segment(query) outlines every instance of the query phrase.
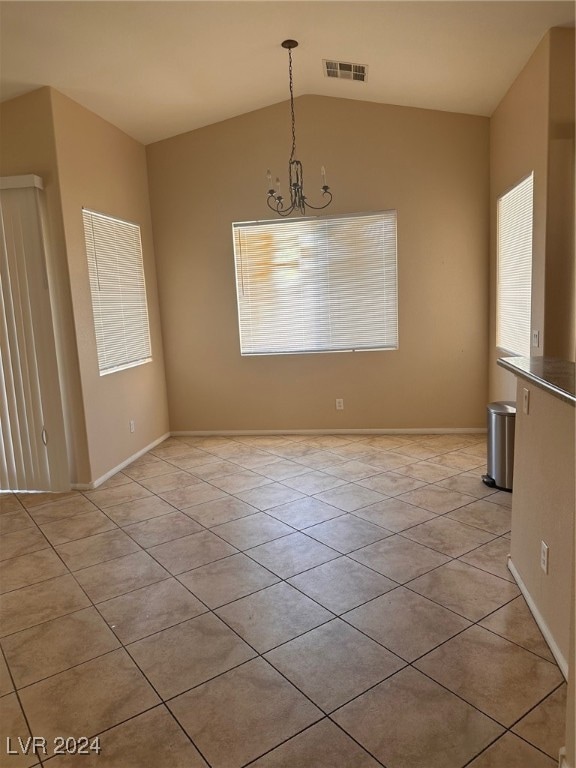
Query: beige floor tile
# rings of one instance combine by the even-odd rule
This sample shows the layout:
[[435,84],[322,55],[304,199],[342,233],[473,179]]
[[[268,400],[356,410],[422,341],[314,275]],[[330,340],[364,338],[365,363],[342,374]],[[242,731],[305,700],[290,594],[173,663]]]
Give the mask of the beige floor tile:
[[463,562],[467,563],[513,583],[515,583],[512,575],[508,568],[508,557],[510,550],[510,540],[500,537],[458,558]]
[[41,526],[41,530],[53,546],[65,543],[114,529],[118,526],[105,514],[99,510],[94,510]]
[[146,520],[172,513],[175,511],[172,505],[161,499],[156,496],[151,496],[141,499],[125,502],[106,508],[106,514],[116,523],[121,526],[125,526]]
[[314,455],[318,450],[312,447],[292,441],[286,441],[283,445],[271,446],[268,447],[268,452],[286,459],[297,460],[301,459],[305,461],[306,458]]
[[274,482],[264,486],[240,492],[236,494],[239,498],[261,511],[265,511],[272,508],[303,497],[303,494],[282,484]]
[[168,462],[158,459],[157,461],[136,467],[130,466],[124,469],[125,474],[132,479],[140,483],[148,488],[147,483],[141,481],[149,480],[163,475],[167,475],[174,472],[174,466]]
[[483,498],[491,496],[494,492],[494,489],[487,486],[482,482],[481,477],[482,472],[478,471],[473,473],[465,473],[454,476],[438,482],[437,485],[444,488],[455,491],[478,498]]
[[218,609],[216,613],[245,640],[261,654],[333,618],[332,614],[286,583],[279,583]]
[[66,499],[81,497],[81,493],[77,491],[69,491],[65,492],[49,492],[16,494],[16,497],[21,504],[27,509],[31,509],[45,504]]
[[80,609],[89,605],[90,601],[71,575],[65,575],[23,588],[0,596],[0,636],[4,637],[13,633]]
[[353,559],[399,583],[404,583],[419,576],[448,562],[450,558],[429,548],[408,540],[399,535],[394,535],[349,554]]
[[490,497],[490,501],[493,503],[502,505],[511,509],[512,505],[512,499],[513,495],[511,492],[503,491],[497,491]]
[[385,451],[359,446],[364,449],[362,453],[357,453],[355,457],[350,457],[367,464],[383,472],[394,470],[399,470],[410,465],[415,462],[414,458],[391,451]]
[[397,472],[427,483],[436,483],[451,476],[458,474],[459,470],[452,468],[446,467],[427,461],[421,461],[397,468]]
[[198,448],[179,440],[168,443],[166,442],[152,449],[151,453],[163,460],[170,460],[177,457],[197,458],[202,459],[204,456],[204,452]]
[[270,479],[249,470],[242,471],[239,466],[235,473],[217,477],[213,477],[210,481],[212,485],[227,493],[233,494],[267,485],[272,482]]
[[129,652],[160,694],[165,699],[171,698],[253,658],[257,654],[217,617],[211,613],[206,613],[133,643],[128,648]]
[[284,459],[280,459],[273,464],[269,464],[259,469],[260,474],[274,481],[283,481],[288,478],[296,477],[298,475],[304,474],[310,471],[310,468],[299,463]]
[[262,659],[255,659],[173,700],[169,705],[176,717],[213,768],[238,768],[260,756],[321,718],[321,712],[266,662]]
[[102,509],[106,509],[107,507],[140,499],[145,498],[152,495],[149,491],[134,481],[120,486],[102,490],[87,491],[85,494],[92,502]]
[[566,720],[565,716],[567,699],[567,684],[563,684],[540,704],[531,711],[513,727],[513,732],[522,737],[554,759],[558,759],[560,748],[565,745],[566,731],[565,724]]
[[492,533],[500,535],[509,532],[511,527],[511,509],[497,504],[492,503],[487,499],[475,501],[448,514],[447,516],[453,519]]
[[352,512],[358,509],[383,500],[385,497],[381,494],[359,485],[350,482],[350,484],[318,494],[316,498],[341,510],[347,512]]
[[213,456],[210,456],[210,461],[209,463],[191,467],[188,470],[189,473],[205,481],[209,481],[213,478],[222,477],[226,475],[234,474],[238,472],[238,465],[228,461],[220,460]]
[[445,689],[412,668],[402,670],[331,715],[352,737],[389,768],[461,768],[504,730],[494,722]]
[[4,493],[0,493],[0,515],[9,512],[17,511],[22,509],[24,505],[18,498],[16,495]]
[[281,461],[280,457],[271,454],[263,451],[254,450],[244,455],[235,457],[233,460],[239,467],[250,470],[254,469],[261,473],[262,468]]
[[0,652],[0,697],[4,696],[14,690],[14,686],[11,679],[7,664],[4,659],[4,657]]
[[473,621],[478,621],[519,595],[519,590],[515,585],[467,564],[456,561],[452,561],[410,582],[409,588]]
[[75,577],[93,602],[98,603],[153,583],[166,579],[169,575],[164,568],[145,552],[138,552],[82,569],[75,573]]
[[117,636],[124,644],[132,642],[206,612],[206,607],[175,579],[167,579],[162,581],[125,594],[99,604],[98,608],[101,614]]
[[293,533],[293,529],[280,521],[262,512],[251,515],[213,527],[212,532],[239,549],[244,550],[286,535]]
[[188,472],[180,470],[174,471],[175,468],[170,464],[170,470],[168,473],[140,480],[140,484],[154,493],[159,493],[176,489],[177,488],[192,486],[201,482],[198,477]]
[[245,555],[240,553],[211,563],[179,575],[178,579],[192,592],[210,608],[215,608],[236,600],[278,582],[279,578]]
[[158,697],[124,649],[119,649],[20,690],[21,702],[32,732],[46,737],[50,746],[55,736],[94,734],[119,723],[159,703]]
[[495,535],[444,517],[436,517],[436,518],[404,531],[402,535],[425,546],[452,557],[457,557],[466,553],[493,539]]
[[358,484],[387,496],[395,496],[416,489],[426,484],[424,482],[399,473],[391,471],[382,473],[357,481]]
[[360,548],[391,535],[391,532],[378,525],[373,524],[354,515],[347,514],[324,522],[306,529],[306,534],[344,554]]
[[282,481],[283,484],[306,494],[314,494],[344,485],[348,480],[339,478],[318,470],[314,470],[301,474],[291,478],[287,478]]
[[419,460],[425,460],[429,459],[434,460],[434,458],[439,456],[447,450],[436,443],[432,442],[425,443],[421,442],[417,442],[415,443],[408,443],[397,448],[396,452],[413,458]]
[[480,622],[482,626],[554,663],[554,658],[531,613],[523,597],[519,596],[498,610],[488,616]]
[[508,727],[557,686],[563,679],[557,667],[549,662],[481,627],[473,626],[456,636],[415,663],[416,667],[497,721]]
[[122,472],[118,472],[107,480],[101,483],[98,487],[99,490],[103,490],[115,487],[129,483],[132,479]]
[[0,538],[0,561],[14,558],[37,551],[49,548],[50,545],[40,530],[33,528],[2,535]]
[[227,496],[216,500],[203,503],[186,509],[185,514],[202,525],[209,528],[227,522],[254,514],[259,511],[256,508],[232,496]]
[[[18,742],[19,736],[24,742],[30,735],[29,730],[16,695],[12,693],[0,698],[0,766],[8,768],[27,768],[38,764],[38,757],[32,753],[25,755]],[[19,753],[15,755],[9,754],[9,750]],[[10,745],[7,743],[10,738]]]
[[220,461],[219,457],[207,451],[202,453],[202,455],[187,455],[170,458],[170,463],[175,467],[192,473],[196,467],[204,467],[208,464]]
[[380,574],[350,559],[346,556],[342,556],[291,578],[289,583],[335,614],[341,614],[394,588],[396,584]]
[[344,619],[405,660],[411,662],[469,626],[470,622],[448,610],[402,587],[399,587],[382,596],[345,614]]
[[333,467],[338,463],[345,463],[348,459],[345,457],[339,456],[327,450],[317,450],[317,451],[300,458],[296,458],[295,461],[303,466],[307,471],[314,470],[322,470],[329,466]]
[[81,764],[78,755],[70,755],[53,758],[48,764],[52,768],[92,768],[123,768],[207,768],[207,765],[170,713],[162,704],[104,732],[100,737],[101,754],[82,755]]
[[292,502],[272,508],[267,513],[271,515],[294,528],[303,529],[319,523],[343,515],[342,510],[325,503],[315,498],[305,497]]
[[83,513],[99,509],[94,504],[85,497],[81,495],[77,495],[71,497],[37,506],[31,507],[29,512],[31,516],[38,525],[54,522]]
[[436,517],[435,513],[419,508],[395,498],[389,498],[375,504],[353,511],[354,515],[373,523],[393,532],[400,532],[426,521]]
[[2,640],[2,646],[17,687],[21,688],[107,653],[119,647],[120,643],[93,606],[21,631]]
[[469,764],[469,768],[557,768],[558,762],[552,760],[542,753],[508,731],[485,751]]
[[480,457],[461,451],[453,451],[437,456],[430,460],[435,464],[452,468],[462,471],[470,471],[486,465],[485,457]]
[[327,714],[397,671],[405,665],[402,660],[338,618],[297,638],[266,654],[265,658]]
[[140,551],[140,547],[125,533],[119,529],[115,529],[103,533],[88,537],[58,546],[56,550],[72,572],[95,564]]
[[399,498],[404,501],[428,510],[437,514],[443,514],[451,511],[466,504],[476,501],[474,497],[454,491],[436,486],[429,485],[401,495]]
[[34,528],[34,521],[27,511],[21,508],[21,509],[9,512],[6,512],[0,515],[0,534],[5,534],[27,529]]
[[168,570],[171,574],[176,575],[200,566],[236,553],[237,549],[209,531],[203,531],[155,546],[149,549],[150,554]]
[[147,548],[188,535],[201,531],[203,527],[185,514],[178,511],[123,527],[125,532],[142,547]]
[[211,484],[202,481],[195,485],[184,488],[180,488],[170,491],[163,492],[160,494],[169,504],[178,509],[183,510],[205,502],[225,497],[226,493]]
[[248,550],[248,555],[272,572],[284,579],[338,557],[338,552],[299,532],[291,534]]
[[336,477],[348,482],[356,481],[360,481],[380,474],[380,469],[361,461],[353,460],[347,462],[331,465],[325,468],[325,472]]
[[46,549],[0,562],[0,593],[9,592],[28,585],[44,581],[68,573],[67,568],[53,550]]
[[329,720],[324,719],[286,742],[252,764],[250,768],[307,768],[380,768],[380,763],[376,762],[373,758]]

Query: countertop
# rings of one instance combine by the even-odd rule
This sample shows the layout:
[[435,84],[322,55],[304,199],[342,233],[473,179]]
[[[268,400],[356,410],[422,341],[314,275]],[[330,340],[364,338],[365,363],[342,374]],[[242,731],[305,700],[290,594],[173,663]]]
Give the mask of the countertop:
[[507,357],[498,359],[497,364],[518,376],[525,379],[556,397],[576,407],[576,401],[575,366],[574,362],[554,358],[538,357],[527,358],[523,357]]

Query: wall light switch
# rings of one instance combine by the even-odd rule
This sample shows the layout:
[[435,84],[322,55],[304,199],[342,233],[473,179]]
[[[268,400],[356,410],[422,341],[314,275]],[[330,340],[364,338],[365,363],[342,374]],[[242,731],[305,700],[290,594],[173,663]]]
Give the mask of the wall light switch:
[[344,400],[342,399],[336,399],[335,404],[336,410],[344,410]]
[[538,330],[533,330],[532,333],[532,347],[535,348],[539,348],[540,344],[540,334]]

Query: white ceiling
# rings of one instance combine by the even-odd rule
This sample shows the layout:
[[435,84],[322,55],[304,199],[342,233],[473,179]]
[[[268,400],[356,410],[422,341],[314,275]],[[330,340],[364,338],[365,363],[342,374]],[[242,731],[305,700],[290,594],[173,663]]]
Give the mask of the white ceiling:
[[[200,2],[153,0],[147,2],[0,2],[0,96],[4,100],[49,84],[142,142],[149,143],[281,101],[288,97],[287,53],[279,44],[290,36],[301,43],[294,53],[295,93],[323,95],[483,115],[490,115],[549,27],[574,25],[574,2],[499,1],[454,0],[450,2],[323,0]],[[369,65],[367,83],[328,79],[322,74],[323,57]]]

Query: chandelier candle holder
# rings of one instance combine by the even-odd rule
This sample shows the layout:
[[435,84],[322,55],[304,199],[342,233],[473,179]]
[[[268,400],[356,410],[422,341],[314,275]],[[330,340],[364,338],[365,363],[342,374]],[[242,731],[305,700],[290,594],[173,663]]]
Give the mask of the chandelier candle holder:
[[281,193],[280,179],[276,176],[274,189],[271,171],[267,170],[268,185],[269,185],[267,201],[268,207],[279,215],[285,217],[290,215],[294,212],[301,215],[306,215],[307,209],[320,210],[325,208],[332,202],[332,194],[326,182],[326,174],[324,166],[321,167],[322,197],[327,198],[323,205],[312,205],[308,200],[304,192],[304,176],[302,163],[295,158],[296,152],[296,137],[293,84],[292,49],[298,46],[298,41],[288,39],[282,42],[282,47],[288,50],[289,60],[289,78],[292,142],[291,152],[289,162],[289,200],[284,198]]

